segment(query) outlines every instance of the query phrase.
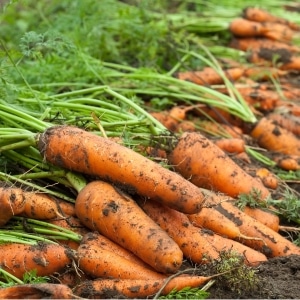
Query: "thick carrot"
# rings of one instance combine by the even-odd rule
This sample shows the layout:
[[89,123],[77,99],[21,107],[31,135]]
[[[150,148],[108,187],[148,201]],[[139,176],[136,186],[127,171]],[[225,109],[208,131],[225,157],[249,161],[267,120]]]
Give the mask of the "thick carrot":
[[270,211],[265,210],[260,208],[254,208],[247,206],[246,205],[243,209],[243,213],[244,212],[249,216],[257,220],[261,223],[265,225],[273,230],[277,232],[279,231],[280,220],[278,216]]
[[4,183],[0,185],[0,208],[1,206],[0,213],[0,226],[2,226],[6,224],[14,215],[17,215],[24,211],[25,203],[26,203],[24,195],[23,190],[19,188],[8,186]]
[[[207,67],[200,71],[191,71],[179,72],[176,77],[182,80],[190,81],[196,84],[203,85],[213,85],[220,84],[224,83],[224,79],[214,68],[210,67]],[[231,68],[224,70],[223,69],[224,75],[225,77],[232,81],[235,81],[242,77],[244,73],[244,69],[241,67],[234,67],[236,68]]]
[[269,192],[260,181],[247,173],[239,166],[223,151],[207,138],[199,133],[184,133],[179,139],[178,143],[169,155],[169,161],[177,171],[194,184],[199,187],[211,189],[215,191],[221,192],[233,197],[235,197],[242,193],[249,193],[251,190],[256,189],[260,191],[262,199],[269,196]]
[[167,279],[154,280],[150,279],[141,280],[122,279],[124,280],[110,279],[99,279],[91,281],[86,281],[79,285],[74,290],[74,294],[80,297],[91,299],[122,298],[145,298],[153,296],[163,288],[160,295],[168,295],[174,288],[178,291],[186,287],[196,288],[201,286],[210,280],[214,278],[214,276],[207,277],[187,275],[188,276],[180,276],[173,278],[164,286]]
[[112,252],[136,264],[138,264],[144,267],[151,268],[151,267],[142,260],[135,255],[130,251],[113,242],[113,241],[102,235],[99,232],[95,231],[93,232],[89,232],[84,235],[81,241],[81,245],[95,245],[104,249]]
[[0,298],[3,299],[74,299],[74,295],[71,289],[66,285],[62,284],[42,283],[36,284],[26,284],[11,286],[3,288],[0,288]]
[[275,231],[260,222],[249,216],[231,203],[226,201],[220,201],[217,195],[214,197],[212,197],[210,201],[215,201],[214,209],[218,210],[222,214],[235,223],[239,228],[242,234],[248,236],[255,237],[258,239],[246,239],[240,238],[237,240],[248,246],[263,253],[268,257],[287,256],[293,254],[300,255],[300,248],[284,237]]
[[267,257],[262,253],[249,247],[231,239],[224,237],[221,236],[217,234],[210,230],[203,229],[199,229],[199,231],[204,238],[219,252],[224,251],[232,251],[238,254],[243,257],[244,257],[245,263],[246,264],[252,266],[256,266],[267,260]]
[[26,271],[36,270],[38,276],[48,276],[53,274],[53,273],[62,271],[68,264],[70,264],[74,256],[73,251],[58,244],[50,244],[41,242],[35,245],[20,244],[16,243],[0,244],[0,267],[18,278],[22,278]]
[[241,138],[222,138],[214,141],[215,145],[216,145],[225,152],[232,153],[236,153],[234,154],[245,152],[245,140]]
[[300,137],[300,120],[298,116],[295,116],[290,113],[280,113],[274,112],[267,115],[268,119],[274,120],[280,126],[290,131],[297,136]]
[[167,233],[160,228],[129,196],[119,191],[110,184],[102,181],[94,181],[86,185],[79,193],[75,205],[76,213],[81,222],[91,229],[96,230],[113,241],[132,252],[159,272],[166,273],[171,273],[176,272],[182,263],[183,256],[182,252],[176,243],[169,237]]
[[293,30],[300,30],[300,29],[299,25],[288,20],[284,18],[282,18],[272,14],[261,8],[255,7],[248,7],[243,10],[243,16],[244,18],[249,20],[263,23],[264,22],[277,23],[284,24],[288,26]]
[[209,260],[218,258],[219,256],[218,252],[199,234],[199,228],[193,226],[186,215],[182,213],[150,200],[146,201],[142,200],[138,202],[145,212],[166,231],[179,246],[183,253],[185,257],[189,259],[198,264],[207,262],[207,258]]
[[262,117],[257,123],[254,128],[250,133],[250,134],[257,142],[260,146],[267,149],[272,151],[290,155],[295,155],[300,156],[300,141],[293,133],[278,125],[276,121],[269,119],[266,117]]
[[229,29],[231,33],[235,36],[240,37],[265,37],[270,39],[279,41],[288,42],[292,40],[295,35],[293,30],[291,30],[288,26],[284,24],[272,23],[267,22],[263,23],[252,21],[242,18],[236,18],[230,22]]
[[39,138],[39,149],[47,161],[59,166],[83,173],[99,176],[106,180],[111,181],[131,193],[136,193],[154,199],[183,212],[192,213],[200,210],[202,206],[204,199],[198,188],[180,176],[132,150],[107,139],[74,127],[64,126],[58,126],[47,129]]

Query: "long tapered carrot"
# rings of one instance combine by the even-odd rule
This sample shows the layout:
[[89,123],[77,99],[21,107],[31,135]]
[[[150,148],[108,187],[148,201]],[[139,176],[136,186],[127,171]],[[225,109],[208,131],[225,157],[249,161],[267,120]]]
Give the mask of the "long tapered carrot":
[[181,249],[185,257],[191,260],[195,263],[203,263],[207,262],[207,259],[215,259],[219,257],[219,253],[205,240],[199,233],[199,229],[193,226],[189,220],[186,215],[173,209],[169,208],[154,201],[148,200],[150,201],[139,201],[139,204],[147,214],[165,230],[173,239],[177,243]]
[[278,125],[276,121],[263,116],[258,122],[253,129],[250,134],[257,142],[260,146],[272,151],[277,152],[284,154],[296,155],[299,156],[300,154],[300,141],[293,133],[286,129]]
[[178,291],[186,287],[199,287],[215,277],[213,276],[208,277],[202,276],[196,276],[189,275],[185,276],[179,276],[171,279],[163,289],[164,284],[167,279],[155,280],[148,279],[142,280],[136,280],[126,279],[122,280],[112,279],[99,279],[91,281],[86,281],[79,285],[74,290],[74,294],[80,297],[89,299],[122,298],[145,298],[153,296],[163,288],[161,295],[168,295],[174,288]]
[[22,189],[5,185],[6,184],[1,184],[0,187],[0,225],[1,226],[5,225],[14,215],[17,215],[23,212],[26,203],[23,191]]
[[108,139],[103,138],[96,135],[74,127],[64,126],[58,126],[47,129],[44,133],[40,135],[38,145],[41,152],[46,160],[56,165],[76,171],[88,174],[99,176],[103,179],[111,181],[129,192],[152,198],[176,209],[188,213],[192,213],[200,210],[204,201],[202,194],[195,186],[177,174],[146,158],[134,151],[126,147],[120,145]]
[[62,271],[66,266],[70,264],[74,257],[74,252],[58,244],[50,244],[41,242],[35,245],[31,245],[15,243],[0,244],[0,265],[4,270],[21,279],[26,272],[36,270],[38,276],[48,276],[53,274],[53,273]]
[[129,196],[119,191],[111,184],[101,181],[93,181],[86,185],[78,194],[75,205],[76,213],[82,223],[92,230],[96,230],[113,241],[132,252],[159,272],[166,273],[171,273],[176,272],[182,263],[183,256],[182,252],[176,243],[170,238],[166,232],[159,227]]
[[194,133],[184,133],[179,139],[177,144],[168,157],[170,162],[178,172],[197,186],[224,193],[233,197],[235,197],[242,193],[249,193],[253,189],[259,190],[262,198],[269,196],[269,192],[260,181],[247,173],[239,166],[223,151],[207,138],[199,133]]
[[212,231],[203,229],[199,229],[199,231],[204,238],[219,252],[226,251],[232,251],[239,255],[243,257],[246,265],[255,266],[259,265],[263,262],[267,261],[267,257],[262,253],[234,240],[227,238],[217,234]]
[[164,278],[167,276],[153,270],[126,258],[114,252],[104,248],[99,245],[93,244],[81,244],[77,251],[78,257],[78,266],[83,272],[87,274],[93,278],[105,278],[128,279],[159,279]]

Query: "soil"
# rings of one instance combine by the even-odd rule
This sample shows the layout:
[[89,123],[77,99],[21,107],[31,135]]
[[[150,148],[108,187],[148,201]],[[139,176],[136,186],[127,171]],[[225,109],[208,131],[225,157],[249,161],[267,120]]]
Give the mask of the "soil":
[[256,275],[259,280],[259,284],[250,291],[241,291],[241,293],[234,291],[232,291],[224,281],[217,281],[208,291],[210,294],[209,298],[212,299],[300,299],[300,256],[288,256],[286,257],[278,257],[270,259],[256,268]]

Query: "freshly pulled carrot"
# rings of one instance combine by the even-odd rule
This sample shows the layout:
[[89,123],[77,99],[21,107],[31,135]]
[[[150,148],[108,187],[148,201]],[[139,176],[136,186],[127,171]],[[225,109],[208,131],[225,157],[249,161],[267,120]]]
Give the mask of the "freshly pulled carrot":
[[93,181],[86,185],[78,194],[75,205],[76,213],[81,222],[89,228],[98,231],[105,236],[118,244],[132,252],[159,272],[166,273],[172,273],[176,272],[182,263],[183,256],[182,252],[176,243],[170,238],[166,232],[159,227],[131,198],[110,184],[102,181]]
[[299,255],[300,253],[300,248],[290,241],[275,231],[260,222],[249,216],[231,203],[226,201],[220,201],[217,195],[215,197],[211,197],[210,201],[212,202],[215,201],[215,205],[212,207],[232,221],[238,226],[242,234],[248,236],[255,237],[258,239],[246,239],[240,238],[237,240],[248,246],[263,253],[268,257],[285,256],[294,254]]
[[[190,81],[196,84],[203,85],[213,85],[220,84],[224,83],[224,79],[214,68],[210,67],[205,67],[203,70],[199,71],[191,71],[179,72],[176,77],[182,80]],[[242,77],[244,73],[244,69],[241,67],[237,67],[235,68],[231,68],[224,70],[223,70],[225,78],[226,76],[230,81],[235,81]]]
[[246,19],[253,21],[264,23],[264,22],[277,23],[284,24],[288,26],[293,30],[300,30],[300,29],[299,25],[288,20],[284,18],[282,18],[272,14],[261,8],[255,7],[248,7],[243,10],[243,17]]
[[11,286],[3,288],[0,288],[0,298],[3,299],[74,299],[74,295],[72,291],[68,286],[63,284],[43,283],[39,283],[37,284],[26,284]]
[[73,251],[58,244],[51,244],[41,242],[35,245],[31,245],[15,243],[0,244],[0,267],[20,279],[22,279],[24,274],[28,271],[35,270],[37,271],[37,276],[48,276],[53,274],[53,273],[62,271],[71,262],[74,257]]
[[210,230],[202,229],[203,230],[200,229],[201,234],[219,253],[222,251],[232,251],[238,254],[244,258],[245,262],[246,265],[255,266],[256,266],[267,260],[267,258],[264,254],[249,247],[231,239],[222,236],[217,234]]
[[152,268],[142,260],[135,255],[130,251],[113,242],[113,241],[100,234],[100,233],[96,231],[94,232],[89,232],[84,235],[81,241],[81,245],[95,245],[104,249],[112,252],[134,263],[149,268],[147,269]]
[[47,161],[59,166],[75,171],[100,177],[121,187],[125,190],[133,194],[138,194],[155,199],[175,209],[188,213],[192,213],[200,210],[204,201],[204,199],[197,187],[174,172],[171,171],[130,149],[114,142],[78,128],[66,126],[56,126],[48,129],[40,136],[38,146],[42,154]]
[[294,155],[300,156],[300,141],[293,133],[278,125],[276,121],[275,121],[266,117],[262,117],[257,123],[254,128],[250,133],[250,134],[257,142],[260,146],[268,150],[285,154]]
[[263,168],[258,168],[256,171],[256,176],[260,178],[263,183],[267,188],[275,190],[278,188],[279,184],[279,179],[275,176],[276,175],[268,170],[269,169]]
[[236,18],[230,22],[229,29],[231,33],[235,36],[242,37],[265,37],[270,39],[275,40],[286,42],[290,42],[295,36],[294,31],[290,29],[287,25],[283,24],[265,22],[263,23],[252,21],[242,18]]
[[300,159],[298,156],[284,155],[277,155],[272,157],[273,159],[276,163],[278,167],[288,171],[295,171],[300,169],[300,165],[299,163]]
[[298,116],[295,116],[290,113],[279,113],[276,112],[268,114],[268,119],[274,120],[280,126],[290,131],[297,136],[300,137],[300,120]]
[[215,145],[216,145],[225,152],[232,153],[240,153],[245,152],[245,141],[241,138],[223,138],[214,141]]
[[6,224],[14,215],[17,215],[23,212],[26,203],[23,190],[19,188],[9,186],[4,183],[0,183],[0,208],[1,206],[0,213],[0,226],[2,226]]
[[85,273],[93,278],[100,278],[133,279],[157,279],[166,278],[166,275],[157,272],[150,268],[145,267],[114,252],[104,248],[99,245],[93,244],[81,244],[77,251],[78,259],[78,267]]
[[235,197],[242,193],[249,193],[253,189],[260,191],[262,199],[269,196],[269,192],[259,179],[253,177],[247,173],[239,166],[223,151],[207,138],[199,133],[184,133],[179,139],[177,144],[168,157],[170,162],[174,167],[176,171],[180,173],[184,177],[188,179],[194,184],[199,187],[205,188],[224,193],[230,196]]
[[187,275],[188,276],[180,276],[173,278],[164,286],[167,279],[153,280],[155,279],[144,279],[146,280],[139,279],[135,280],[129,279],[117,280],[119,279],[99,279],[91,281],[86,281],[79,285],[73,290],[74,294],[80,297],[89,299],[124,298],[130,299],[135,298],[145,298],[153,296],[161,290],[162,288],[161,295],[168,295],[174,288],[178,291],[186,287],[190,287],[192,288],[199,287],[218,275],[208,277]]
[[178,120],[177,120],[170,116],[169,112],[167,111],[161,111],[157,112],[152,112],[151,115],[167,128],[169,131],[174,132],[175,132],[178,124],[179,123]]
[[244,212],[249,216],[250,216],[273,230],[277,232],[279,231],[280,220],[278,216],[270,211],[265,210],[260,208],[254,208],[247,206],[246,205],[243,209],[243,213]]
[[207,262],[207,259],[216,259],[219,257],[219,253],[213,248],[199,232],[199,228],[193,226],[186,215],[182,213],[150,200],[146,201],[141,200],[139,204],[143,209],[154,221],[158,223],[160,227],[166,231],[179,246],[183,253],[185,257],[191,260],[195,263],[201,264]]

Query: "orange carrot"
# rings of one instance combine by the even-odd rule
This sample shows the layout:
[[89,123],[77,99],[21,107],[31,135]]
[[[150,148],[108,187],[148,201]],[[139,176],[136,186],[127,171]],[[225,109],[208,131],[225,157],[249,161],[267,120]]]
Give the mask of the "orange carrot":
[[276,163],[278,167],[288,171],[295,171],[300,169],[300,165],[299,163],[300,159],[298,156],[284,155],[279,155],[281,154],[272,157],[272,158]]
[[260,181],[247,173],[240,167],[227,155],[211,141],[199,133],[184,133],[179,139],[178,143],[169,155],[169,160],[176,170],[177,171],[194,184],[199,187],[211,189],[235,197],[243,193],[249,193],[253,189],[260,190],[262,199],[269,196],[269,192]]
[[[199,71],[191,71],[179,72],[176,77],[182,80],[190,81],[196,84],[203,85],[213,85],[220,84],[224,83],[224,79],[214,68],[210,67],[205,67],[203,70]],[[226,76],[230,81],[235,81],[242,77],[244,73],[244,69],[241,67],[237,67],[235,68],[231,68],[224,70],[223,70],[225,78]]]
[[53,273],[62,271],[68,264],[70,264],[74,256],[73,251],[58,244],[51,244],[40,242],[37,245],[31,245],[14,243],[2,244],[0,246],[0,265],[5,270],[18,278],[22,279],[26,271],[36,270],[38,276],[48,276],[53,274]]
[[286,42],[291,41],[295,35],[294,31],[290,29],[287,25],[283,24],[265,22],[263,23],[252,21],[242,18],[237,18],[232,20],[229,26],[229,30],[234,36],[243,37],[265,37],[270,39],[275,40]]
[[55,197],[55,201],[58,208],[58,211],[64,216],[71,216],[75,217],[75,207],[74,203],[69,202],[56,198]]
[[243,132],[241,128],[233,125],[221,124],[219,124],[223,122],[216,117],[217,121],[219,121],[220,123],[217,122],[216,121],[202,120],[198,122],[199,130],[207,133],[212,135],[217,134],[221,136],[223,135],[228,136],[234,138],[239,138],[242,136]]
[[239,138],[223,138],[214,141],[215,145],[216,145],[225,152],[232,153],[240,153],[245,152],[245,142],[243,139]]
[[246,19],[253,21],[264,23],[264,22],[277,23],[284,24],[288,26],[293,30],[300,30],[300,26],[284,18],[282,18],[272,14],[261,8],[255,7],[248,7],[243,10],[243,17]]
[[132,150],[107,139],[74,127],[64,126],[56,126],[48,129],[39,137],[39,148],[42,154],[47,161],[59,166],[75,171],[100,177],[121,187],[132,194],[136,193],[159,201],[175,209],[188,213],[192,213],[200,210],[204,200],[197,187],[177,174],[152,161]]
[[166,273],[171,273],[176,272],[182,263],[183,256],[182,252],[176,243],[148,216],[144,212],[131,198],[108,183],[101,181],[95,181],[86,185],[78,194],[75,205],[76,213],[81,222],[91,229],[96,230],[113,241],[132,252],[159,272]]
[[166,276],[153,270],[126,258],[114,252],[95,244],[82,244],[78,249],[78,265],[81,270],[93,278],[98,278],[102,277],[105,278],[128,279],[157,279],[166,278]]
[[6,224],[14,215],[20,214],[24,210],[25,204],[25,199],[24,194],[22,189],[14,187],[9,186],[4,183],[3,182],[0,186],[0,208],[1,206],[0,215],[0,226],[2,226]]
[[239,228],[242,234],[248,236],[255,237],[258,239],[246,239],[240,238],[237,240],[248,246],[263,253],[268,257],[287,256],[293,254],[300,255],[300,248],[284,237],[275,231],[260,222],[249,216],[231,203],[226,201],[220,201],[217,195],[210,198],[211,202],[215,201],[214,209],[218,210],[222,214],[235,223]]
[[256,176],[259,177],[265,186],[270,189],[276,190],[279,185],[279,179],[271,172],[268,169],[264,168],[258,168],[256,171]]
[[138,202],[143,209],[154,221],[158,223],[160,227],[166,231],[179,246],[183,253],[185,257],[189,259],[198,264],[207,262],[207,258],[208,260],[215,259],[219,257],[218,253],[199,233],[199,228],[193,226],[186,215],[182,213],[150,200],[146,202],[142,200]]
[[91,299],[122,298],[145,298],[153,296],[162,289],[161,295],[166,295],[175,289],[178,291],[186,287],[194,288],[199,287],[215,277],[216,276],[208,276],[210,277],[186,275],[188,276],[180,276],[173,278],[164,286],[167,279],[154,280],[150,279],[140,280],[125,279],[121,280],[115,279],[99,279],[91,281],[86,281],[79,285],[74,290],[74,294],[80,297]]
[[264,254],[253,249],[238,242],[225,237],[223,237],[217,234],[212,231],[204,229],[200,230],[201,234],[218,252],[225,251],[232,251],[238,254],[244,258],[245,262],[245,264],[252,266],[256,266],[267,260],[267,258]]
[[257,142],[260,146],[272,151],[291,155],[295,155],[300,156],[300,142],[298,138],[291,132],[283,128],[276,123],[276,121],[266,118],[268,117],[264,117],[259,120],[250,134]]
[[138,264],[149,269],[152,268],[142,260],[135,255],[130,251],[113,242],[113,241],[100,234],[96,231],[94,232],[89,232],[84,235],[81,241],[81,245],[95,245],[120,256],[136,264]]
[[246,206],[243,208],[243,212],[244,212],[249,216],[257,220],[261,223],[265,225],[273,230],[277,232],[279,231],[280,220],[278,216],[270,211],[265,210],[260,208],[252,208],[248,206]]
[[287,73],[287,71],[281,70],[275,67],[257,66],[251,66],[245,70],[245,72],[244,76],[254,79],[256,81],[263,81],[270,80],[270,78],[279,78],[286,75]]
[[276,112],[268,114],[268,119],[274,120],[280,126],[290,131],[297,136],[300,136],[300,120],[298,116],[294,116],[290,113],[279,113]]
[[179,122],[172,117],[171,117],[168,111],[162,111],[158,112],[153,112],[150,114],[168,129],[168,130],[172,132],[176,131],[176,130],[178,123]]
[[3,288],[0,288],[0,298],[3,299],[74,299],[74,295],[71,289],[67,286],[63,284],[41,283],[36,284],[26,284],[11,286]]

